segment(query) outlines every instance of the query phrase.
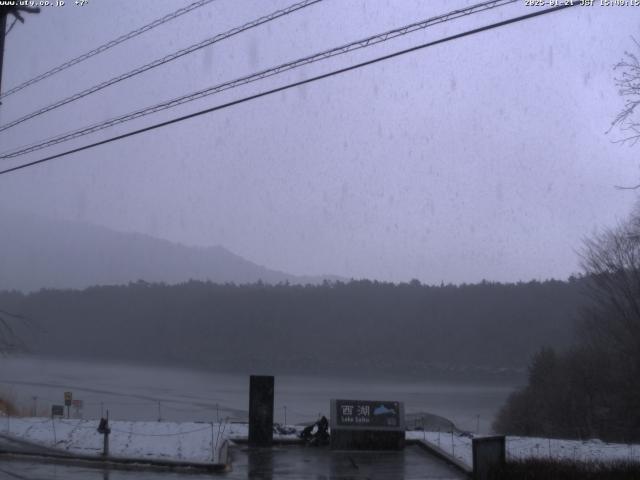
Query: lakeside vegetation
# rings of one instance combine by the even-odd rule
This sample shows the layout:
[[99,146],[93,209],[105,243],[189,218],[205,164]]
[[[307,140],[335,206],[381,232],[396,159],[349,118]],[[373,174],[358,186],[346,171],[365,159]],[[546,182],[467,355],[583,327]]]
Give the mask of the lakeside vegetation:
[[640,476],[640,463],[628,461],[605,462],[593,461],[582,461],[547,459],[536,459],[532,458],[524,460],[509,460],[504,467],[490,476],[492,480],[619,480],[637,480]]
[[30,351],[38,354],[147,362],[161,362],[228,371],[266,370],[280,372],[414,376],[431,379],[455,377],[481,381],[493,378],[520,378],[529,359],[543,344],[563,348],[571,344],[576,310],[586,300],[581,293],[584,279],[573,278],[568,282],[554,281],[507,284],[485,282],[473,285],[426,286],[416,281],[401,284],[361,281],[326,283],[319,285],[218,284],[196,281],[173,285],[140,282],[119,286],[102,286],[79,290],[43,290],[34,293],[0,292],[0,303],[7,310],[19,313],[32,320],[33,328],[20,334]]
[[597,438],[607,441],[628,442],[640,442],[640,319],[640,209],[625,223],[596,235],[586,242],[582,256],[591,302],[582,309],[580,327],[577,331],[577,342],[571,348],[558,352],[551,348],[542,349],[534,357],[529,368],[528,385],[513,394],[498,415],[494,427],[497,432],[519,435],[586,439]]

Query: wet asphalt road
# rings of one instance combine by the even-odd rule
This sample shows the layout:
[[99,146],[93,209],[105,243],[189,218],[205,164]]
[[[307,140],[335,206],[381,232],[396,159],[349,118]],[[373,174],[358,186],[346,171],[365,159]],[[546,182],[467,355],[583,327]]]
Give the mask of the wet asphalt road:
[[233,471],[228,474],[227,479],[237,479],[254,478],[258,479],[345,480],[447,479],[451,480],[465,478],[461,473],[446,463],[427,454],[418,447],[410,446],[399,452],[334,451],[300,446],[293,447],[288,446],[269,449],[256,449],[242,448],[233,450]]
[[242,479],[301,480],[398,480],[428,479],[455,480],[465,478],[459,471],[440,460],[430,456],[417,447],[411,445],[401,452],[360,452],[356,451],[332,452],[327,449],[320,449],[296,446],[285,446],[268,449],[250,449],[246,447],[239,447],[232,449],[233,466],[230,472],[215,474],[197,474],[180,472],[108,470],[37,462],[0,459],[0,480],[74,480],[78,479],[95,480],[172,480],[195,479],[209,477],[232,480]]

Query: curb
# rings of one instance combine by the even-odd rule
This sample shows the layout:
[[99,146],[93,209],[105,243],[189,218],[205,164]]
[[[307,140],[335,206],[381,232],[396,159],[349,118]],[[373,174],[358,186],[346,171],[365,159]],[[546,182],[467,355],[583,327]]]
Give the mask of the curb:
[[418,439],[406,439],[406,445],[415,445],[440,459],[445,461],[471,478],[473,475],[473,471],[471,467],[458,459],[452,456],[443,450],[436,446]]
[[31,451],[14,451],[0,448],[0,457],[4,460],[26,460],[72,465],[88,466],[98,468],[108,468],[129,470],[138,469],[185,470],[194,470],[212,472],[223,472],[229,469],[229,442],[225,439],[218,449],[218,457],[224,463],[210,463],[169,460],[163,460],[147,458],[107,457],[77,454],[39,445],[31,442],[0,434],[0,438],[33,450]]
[[[42,445],[35,443],[34,442],[10,435],[0,433],[0,439],[1,439],[7,442],[15,444],[27,449],[31,449],[33,453],[37,453],[42,452],[43,454],[64,455],[65,452],[55,448]],[[0,453],[20,453],[20,451],[15,452],[12,450],[4,450],[0,446]]]
[[192,470],[211,472],[223,472],[228,470],[228,464],[211,464],[148,459],[122,458],[116,458],[112,457],[106,458],[84,456],[56,454],[0,452],[0,457],[2,460],[29,461],[37,461],[45,463],[54,463],[66,465],[127,470],[147,470],[151,469],[160,470]]

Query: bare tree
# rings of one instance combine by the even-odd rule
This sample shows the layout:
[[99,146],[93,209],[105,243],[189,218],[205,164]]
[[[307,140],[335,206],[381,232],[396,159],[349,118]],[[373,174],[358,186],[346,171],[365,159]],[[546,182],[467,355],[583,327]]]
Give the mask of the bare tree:
[[640,428],[640,384],[637,380],[640,376],[640,209],[636,209],[627,221],[586,241],[583,253],[583,267],[589,281],[589,291],[592,302],[584,313],[584,332],[587,347],[596,361],[594,365],[606,374],[597,376],[595,388],[598,393],[596,417],[606,424],[605,430],[615,438],[626,440],[636,438]]
[[590,297],[594,301],[586,313],[588,329],[592,341],[616,356],[623,356],[630,360],[640,356],[640,212],[637,208],[629,220],[622,224],[585,241],[585,246],[582,253],[582,263],[586,274],[590,279]]
[[[624,137],[616,141],[623,144],[628,143],[635,145],[640,139],[640,121],[636,110],[640,104],[640,62],[637,55],[631,52],[625,52],[623,57],[613,68],[620,73],[615,80],[619,93],[624,98],[624,107],[615,118],[612,123],[609,131],[617,126],[623,133]],[[640,44],[634,39],[634,42],[640,50]]]

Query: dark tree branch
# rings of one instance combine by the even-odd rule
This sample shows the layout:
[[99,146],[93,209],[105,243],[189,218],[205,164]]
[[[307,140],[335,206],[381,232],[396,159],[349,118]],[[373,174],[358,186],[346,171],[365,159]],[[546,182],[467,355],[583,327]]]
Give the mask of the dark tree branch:
[[[622,139],[614,140],[614,143],[636,145],[640,140],[640,120],[636,119],[638,107],[640,104],[640,62],[637,56],[633,53],[629,52],[625,52],[623,58],[614,66],[614,70],[621,72],[615,79],[615,84],[621,97],[624,99],[624,105],[622,109],[615,117],[606,133],[610,133],[615,126],[625,135]],[[640,44],[636,39],[632,37],[634,43],[640,50]]]

